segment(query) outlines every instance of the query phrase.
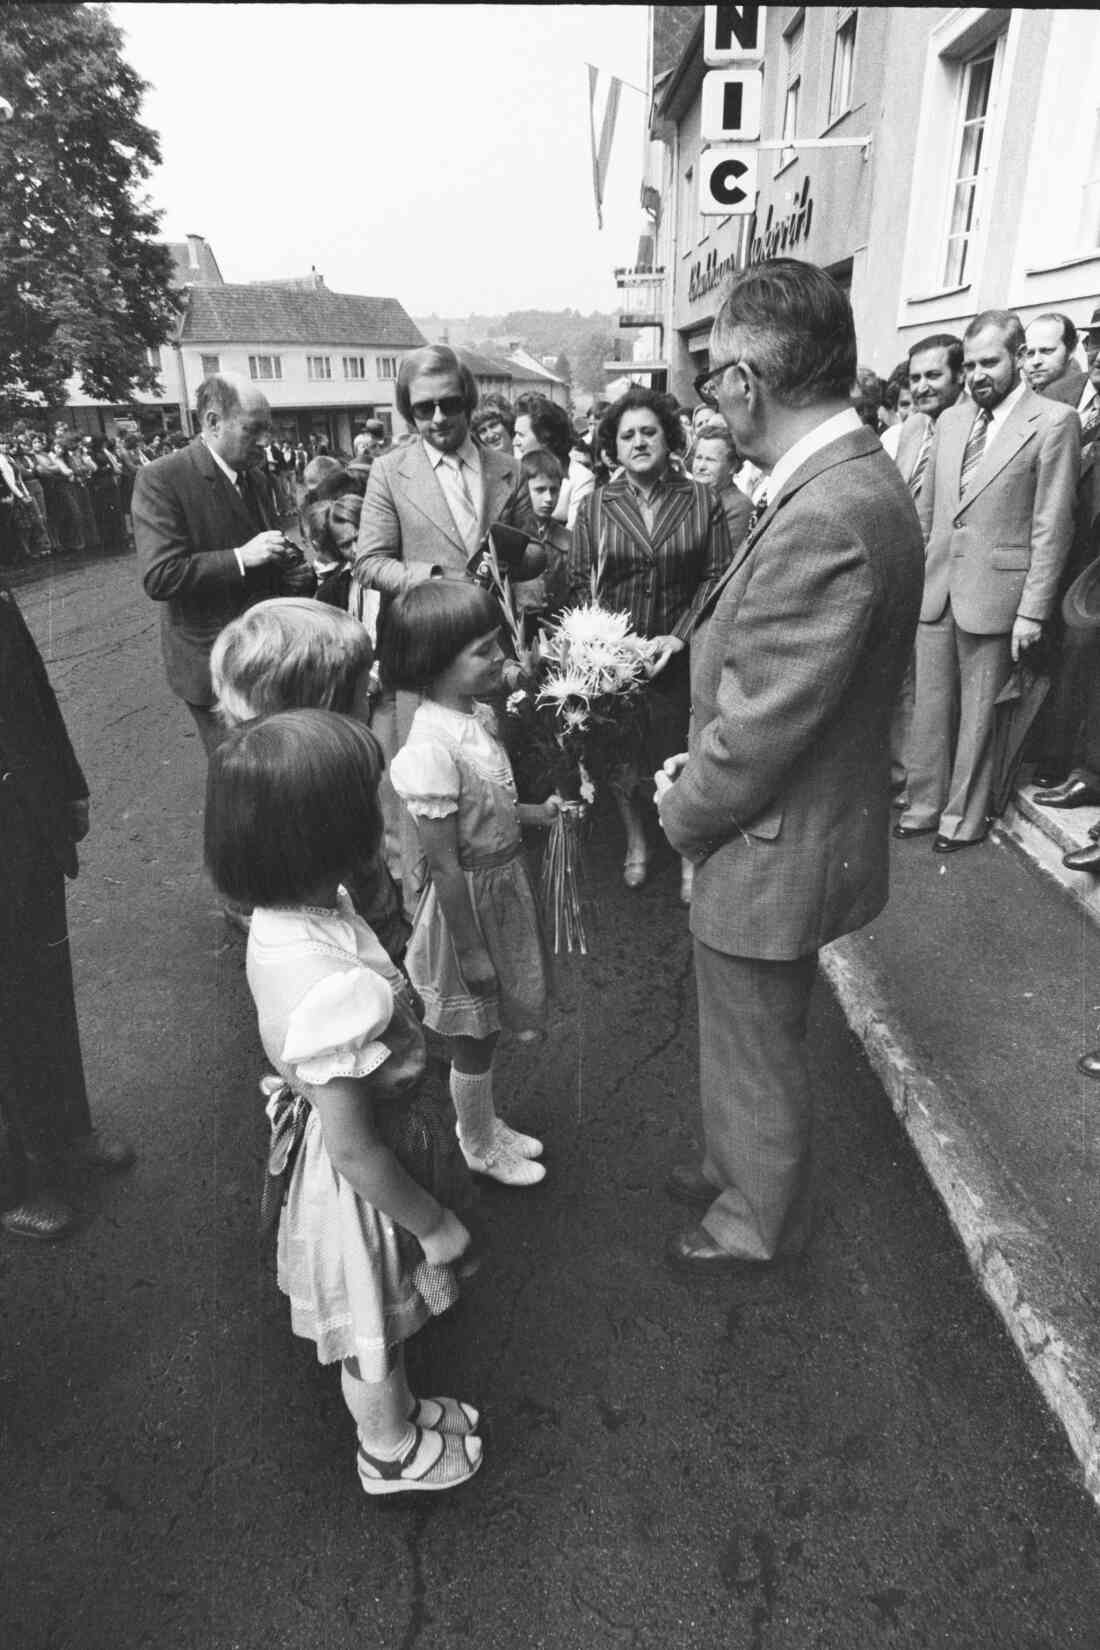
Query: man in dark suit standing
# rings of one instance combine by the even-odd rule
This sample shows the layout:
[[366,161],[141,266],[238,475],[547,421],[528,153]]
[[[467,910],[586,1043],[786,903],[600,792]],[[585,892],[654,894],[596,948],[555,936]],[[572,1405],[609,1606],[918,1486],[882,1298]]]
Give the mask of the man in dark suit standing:
[[748,533],[702,613],[692,644],[693,721],[688,755],[672,758],[658,778],[660,821],[673,848],[696,864],[691,915],[700,1016],[700,1080],[705,1148],[701,1167],[674,1168],[666,1187],[672,1197],[700,1211],[703,1219],[671,1239],[666,1258],[679,1269],[705,1275],[799,1251],[808,1238],[811,1100],[805,1028],[818,948],[874,918],[888,897],[889,719],[916,627],[922,572],[920,531],[910,492],[873,431],[863,427],[848,394],[857,369],[854,324],[848,298],[823,270],[795,260],[778,258],[737,275],[712,331],[710,385],[739,451],[766,471]]
[[229,374],[207,377],[195,396],[200,438],[139,471],[135,478],[132,514],[144,590],[161,605],[162,648],[169,686],[191,712],[207,755],[221,738],[209,673],[209,654],[220,629],[257,601],[284,594],[310,594],[316,585],[309,570],[295,567],[300,558],[273,524],[262,474],[256,474],[271,427],[267,399],[248,381]]
[[73,750],[38,649],[9,589],[0,583],[0,1037],[0,1110],[21,1181],[17,1203],[0,1214],[0,1225],[12,1235],[48,1240],[65,1236],[77,1219],[64,1194],[65,1174],[71,1163],[108,1171],[127,1167],[135,1160],[131,1146],[92,1125],[85,1088],[66,921],[65,878],[78,875],[77,844],[88,832],[88,789]]

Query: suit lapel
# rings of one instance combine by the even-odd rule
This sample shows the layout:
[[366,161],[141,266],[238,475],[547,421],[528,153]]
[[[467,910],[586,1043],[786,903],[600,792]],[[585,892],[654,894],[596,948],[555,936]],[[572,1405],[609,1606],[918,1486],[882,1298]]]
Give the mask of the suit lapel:
[[[1043,410],[1037,398],[1027,390],[1010,414],[1004,426],[998,433],[993,447],[984,451],[965,498],[960,501],[957,514],[963,513],[1007,465],[1033,436]],[[960,451],[960,469],[962,455]]]
[[233,518],[235,528],[245,534],[240,542],[245,543],[255,535],[256,529],[255,524],[237,488],[229,481],[211,455],[204,441],[197,439],[188,450],[197,470],[207,484],[212,505],[216,512],[223,513],[228,508]]
[[481,535],[485,533],[492,524],[499,520],[505,504],[516,484],[516,466],[510,458],[487,449],[482,449],[481,455],[482,473]]
[[405,495],[410,505],[424,515],[440,533],[466,557],[467,551],[456,526],[431,462],[424,451],[422,438],[408,447],[398,472],[408,481]]
[[781,508],[804,486],[825,470],[856,458],[865,457],[882,447],[877,437],[864,427],[830,442],[799,466],[780,488],[774,498],[769,498],[765,509],[753,530],[734,553],[733,557],[696,617],[695,629],[709,616],[726,586],[743,565]]
[[661,498],[650,540],[653,551],[657,552],[664,543],[678,528],[695,506],[695,488],[692,482],[689,486],[669,488]]

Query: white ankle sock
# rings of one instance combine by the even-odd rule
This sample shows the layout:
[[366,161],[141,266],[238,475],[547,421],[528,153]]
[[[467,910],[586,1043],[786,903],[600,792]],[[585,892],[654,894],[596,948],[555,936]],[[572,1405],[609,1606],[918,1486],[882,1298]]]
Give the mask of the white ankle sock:
[[458,1138],[468,1154],[483,1159],[493,1146],[495,1118],[492,1071],[479,1074],[462,1073],[452,1067],[450,1077],[450,1091],[456,1112]]

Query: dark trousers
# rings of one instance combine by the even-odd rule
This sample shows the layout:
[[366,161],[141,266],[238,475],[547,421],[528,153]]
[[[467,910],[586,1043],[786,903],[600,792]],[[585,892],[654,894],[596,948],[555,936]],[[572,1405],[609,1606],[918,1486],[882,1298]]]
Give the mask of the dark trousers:
[[30,850],[19,858],[17,879],[0,888],[0,1108],[14,1150],[47,1163],[55,1162],[69,1142],[91,1131],[75,1003],[67,925],[64,875],[49,856]]

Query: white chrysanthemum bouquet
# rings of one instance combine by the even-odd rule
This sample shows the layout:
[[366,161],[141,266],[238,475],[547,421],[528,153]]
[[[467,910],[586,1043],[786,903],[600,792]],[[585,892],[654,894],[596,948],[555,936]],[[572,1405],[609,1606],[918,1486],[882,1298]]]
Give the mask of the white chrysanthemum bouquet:
[[555,950],[588,952],[581,898],[582,867],[581,838],[587,804],[595,800],[596,780],[604,780],[639,748],[644,728],[643,692],[659,655],[659,646],[635,634],[627,616],[592,603],[565,610],[540,639],[536,683],[530,692],[514,693],[508,703],[509,716],[518,724],[510,741],[523,769],[532,770],[567,800],[548,833],[542,873],[542,890]]

